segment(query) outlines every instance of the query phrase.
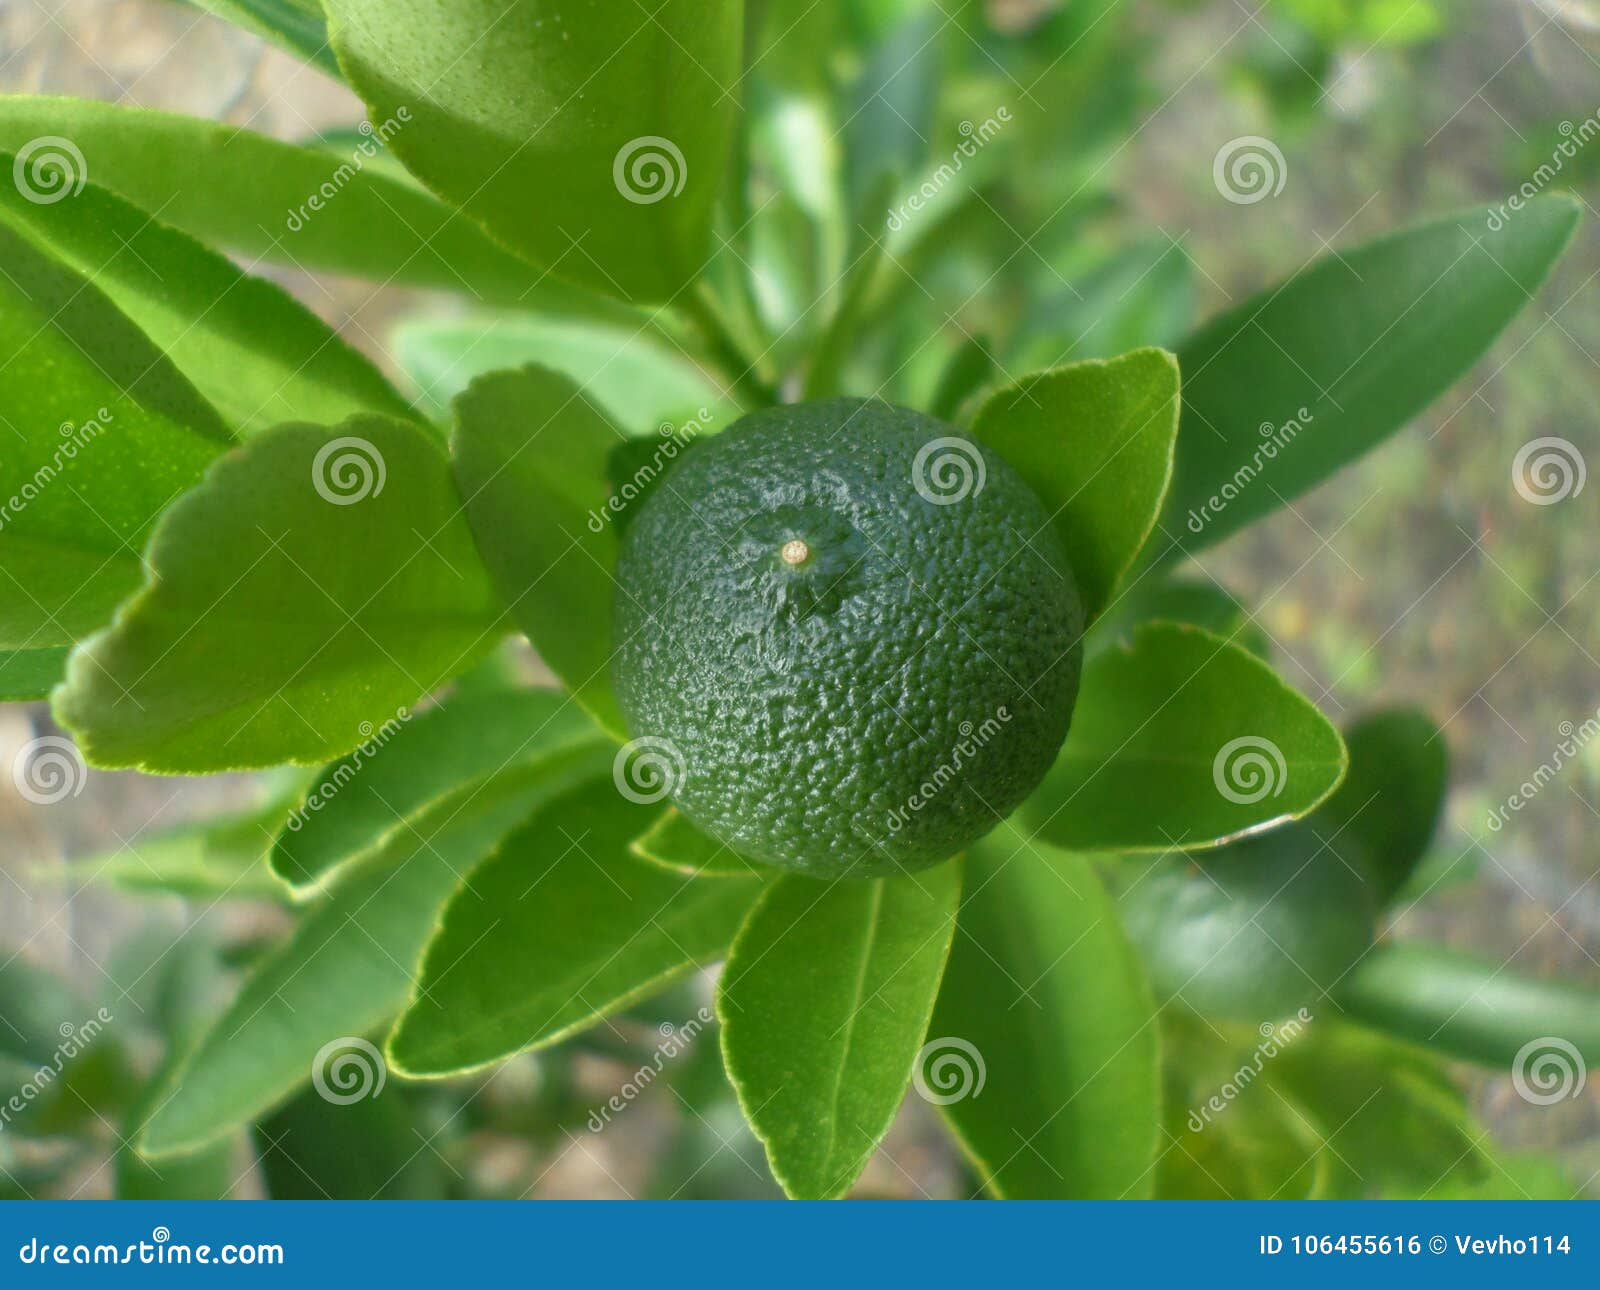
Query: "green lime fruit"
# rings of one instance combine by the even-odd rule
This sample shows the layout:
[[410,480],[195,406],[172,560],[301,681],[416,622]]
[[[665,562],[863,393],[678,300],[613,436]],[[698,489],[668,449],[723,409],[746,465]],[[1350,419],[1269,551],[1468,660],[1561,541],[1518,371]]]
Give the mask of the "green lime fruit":
[[670,779],[673,801],[692,822],[747,858],[823,877],[880,875],[916,869],[948,858],[993,828],[1039,784],[1066,735],[1080,679],[1083,614],[1068,560],[1041,501],[994,452],[931,417],[877,400],[843,399],[758,411],[691,449],[643,503],[625,536],[617,570],[615,685],[630,731]]

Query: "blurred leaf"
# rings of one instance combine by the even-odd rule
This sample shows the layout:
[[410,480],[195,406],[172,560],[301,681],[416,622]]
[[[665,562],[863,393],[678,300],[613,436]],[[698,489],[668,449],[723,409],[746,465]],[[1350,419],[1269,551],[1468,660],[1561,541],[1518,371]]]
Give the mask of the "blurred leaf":
[[275,44],[335,79],[341,79],[341,73],[327,38],[326,27],[320,4],[315,0],[185,0],[190,4],[213,13]]
[[0,650],[0,702],[35,701],[48,697],[50,691],[63,675],[70,648],[65,646],[33,649]]
[[301,896],[384,850],[409,831],[416,818],[448,800],[463,801],[477,792],[482,779],[514,765],[547,759],[572,746],[599,741],[603,736],[569,697],[553,691],[510,691],[464,699],[449,698],[437,707],[387,728],[348,756],[322,769],[289,813],[271,848],[271,870]]
[[917,6],[870,47],[860,74],[847,91],[843,131],[849,191],[859,203],[888,176],[916,174],[928,155],[935,124],[943,43],[941,37],[950,19],[936,6]]
[[1234,594],[1220,584],[1189,579],[1164,578],[1154,572],[1145,572],[1121,591],[1086,637],[1086,652],[1095,655],[1113,646],[1129,644],[1135,632],[1146,623],[1161,621],[1193,625],[1270,662],[1270,641],[1264,630],[1253,621],[1246,607]]
[[431,0],[323,0],[339,62],[376,120],[404,121],[388,143],[414,174],[519,254],[563,276],[622,299],[667,300],[699,274],[707,247],[737,100],[727,91],[738,79],[742,6],[731,0],[662,0],[597,8],[585,0],[457,0],[445,10]]
[[961,865],[955,861],[909,876],[825,883],[789,874],[770,884],[736,937],[720,980],[717,1005],[726,1067],[747,1117],[765,1144],[772,1171],[790,1196],[809,1199],[837,1198],[849,1190],[888,1131],[911,1083],[949,951],[961,890]]
[[476,1068],[524,1050],[548,1045],[721,956],[761,886],[753,880],[694,881],[629,857],[628,844],[649,822],[651,811],[621,797],[608,775],[562,794],[539,809],[450,899],[428,948],[412,1002],[389,1040],[389,1057],[397,1069],[416,1076],[442,1076]]
[[1110,901],[1086,859],[1039,844],[1009,823],[976,844],[967,860],[966,896],[929,1034],[934,1037],[919,1059],[918,1091],[939,1107],[993,1194],[1014,1199],[1115,1198],[1150,1194],[1160,1111],[1157,1036],[1150,994]]
[[397,361],[421,390],[426,405],[439,416],[478,376],[539,362],[571,379],[611,420],[637,434],[654,430],[705,411],[704,421],[728,418],[736,407],[717,383],[639,325],[621,326],[556,317],[511,315],[461,320],[417,319],[396,330],[391,347]]
[[[574,754],[567,763],[507,777],[494,792],[482,792],[462,809],[456,804],[422,817],[376,861],[308,912],[291,938],[259,965],[235,1000],[174,1075],[138,1146],[156,1158],[205,1145],[278,1105],[313,1077],[319,1054],[333,1041],[352,1041],[373,1032],[401,1009],[415,980],[415,968],[446,900],[468,871],[544,799],[595,768],[592,754]],[[374,1080],[383,1067],[368,1059]]]
[[221,419],[162,354],[94,285],[0,222],[0,349],[7,357],[0,378],[0,415],[10,427],[7,452],[0,459],[0,566],[9,592],[0,602],[0,650],[34,650],[69,644],[103,624],[115,607],[140,581],[139,551],[157,517],[233,440]]
[[1214,846],[1308,812],[1330,793],[1344,775],[1347,754],[1337,732],[1308,700],[1291,689],[1260,659],[1201,630],[1177,624],[1155,623],[1137,629],[1129,643],[1087,659],[1077,708],[1063,750],[1040,788],[1025,803],[1020,816],[1050,842],[1080,851],[1157,851]]
[[497,247],[479,228],[410,182],[399,182],[368,163],[381,154],[378,139],[368,139],[366,149],[337,159],[323,149],[283,143],[232,125],[91,100],[19,95],[0,98],[0,147],[19,152],[41,135],[64,135],[74,141],[93,180],[202,241],[288,268],[351,274],[379,282],[464,292],[491,303],[552,305],[577,296],[545,282],[546,275]]
[[929,415],[946,420],[956,420],[963,407],[999,370],[991,351],[992,342],[985,336],[970,336],[960,343],[948,361],[928,408]]
[[655,820],[644,834],[632,841],[628,849],[635,856],[678,873],[707,878],[760,876],[764,872],[770,877],[774,873],[746,860],[718,840],[701,831],[674,807],[670,807]]
[[497,640],[501,613],[471,540],[442,453],[419,429],[407,424],[367,415],[328,429],[307,425],[282,425],[230,454],[166,514],[148,550],[146,585],[120,609],[112,627],[75,652],[54,709],[92,764],[168,773],[203,773],[328,759],[353,749],[378,725],[474,661]]
[[1468,211],[1320,259],[1301,272],[1202,327],[1178,349],[1184,377],[1183,416],[1173,484],[1152,557],[1164,560],[1211,544],[1306,491],[1396,431],[1462,376],[1530,299],[1568,243],[1578,222],[1578,206],[1566,195],[1546,194],[1504,220],[1488,209]]
[[1154,525],[1171,474],[1179,411],[1179,373],[1173,357],[1162,350],[1141,349],[1108,362],[1084,362],[1029,376],[988,398],[974,419],[974,434],[995,447],[1043,500],[1069,557],[1090,622],[1106,608]]
[[512,617],[562,683],[602,726],[624,739],[626,729],[611,686],[613,579],[617,550],[616,533],[602,512],[610,495],[609,454],[625,438],[568,378],[538,366],[479,378],[456,402],[456,430],[452,443],[456,481],[478,548]]
[[[330,424],[360,412],[377,412],[409,420],[415,415],[366,358],[337,337],[329,327],[275,284],[241,273],[229,260],[92,183],[67,201],[42,206],[17,187],[0,185],[0,218],[37,247],[91,280],[147,336],[242,438],[280,422],[294,419]],[[13,163],[10,155],[0,150],[0,169]]]
[[378,1094],[348,1103],[329,1101],[313,1090],[304,1092],[263,1121],[257,1129],[268,1193],[275,1200],[441,1200],[447,1193],[442,1163],[402,1086],[387,1085]]
[[1540,1096],[1563,1085],[1572,1090],[1582,1066],[1600,1064],[1600,986],[1532,978],[1510,970],[1504,964],[1480,959],[1447,947],[1418,942],[1397,941],[1380,944],[1341,983],[1337,999],[1350,1015],[1366,1024],[1464,1060],[1491,1067],[1516,1068]]

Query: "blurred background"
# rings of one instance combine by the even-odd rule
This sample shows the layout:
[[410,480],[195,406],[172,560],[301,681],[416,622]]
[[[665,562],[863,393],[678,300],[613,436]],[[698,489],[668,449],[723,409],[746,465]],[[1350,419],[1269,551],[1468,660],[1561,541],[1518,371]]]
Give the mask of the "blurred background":
[[[871,56],[789,43],[753,83],[751,102],[770,144],[755,171],[789,205],[825,207],[831,199],[782,172],[842,168],[835,140],[890,111],[929,158],[948,157],[966,123],[1013,115],[981,166],[1023,175],[1035,208],[976,205],[976,232],[923,269],[892,397],[915,402],[967,335],[1001,335],[1023,369],[1178,338],[1192,324],[1337,246],[1470,203],[1506,201],[1570,140],[1585,139],[1549,186],[1570,188],[1599,217],[1600,143],[1578,127],[1600,114],[1600,6],[1565,0],[1007,0],[864,4],[893,18],[902,41],[874,82]],[[1287,675],[1339,722],[1385,700],[1423,705],[1447,733],[1455,771],[1447,817],[1401,928],[1506,960],[1522,971],[1600,983],[1600,741],[1592,742],[1498,832],[1485,821],[1600,704],[1600,484],[1538,506],[1513,487],[1513,458],[1533,438],[1559,436],[1593,458],[1600,387],[1600,218],[1588,218],[1552,280],[1480,365],[1407,431],[1315,493],[1201,557],[1202,568],[1253,606]],[[273,901],[139,891],[142,840],[264,791],[244,776],[190,782],[94,772],[78,795],[41,806],[0,784],[0,957],[58,973],[86,1002],[150,1027],[174,1009],[199,1017],[229,992],[253,950],[287,926]],[[401,1092],[412,1125],[396,1132],[393,1195],[434,1186],[472,1195],[642,1195],[669,1174],[681,1195],[771,1194],[760,1154],[720,1086],[711,1030],[602,1134],[584,1134],[582,1120],[650,1056],[659,1018],[692,1019],[709,994],[696,982],[580,1045],[517,1062],[469,1088]],[[0,0],[0,91],[80,95],[206,116],[294,140],[354,127],[362,110],[344,88],[234,28],[171,0]],[[539,354],[551,328],[516,322],[485,346],[452,340],[472,318],[444,297],[265,268],[422,398],[445,397],[481,364],[500,366]],[[1505,1146],[1556,1155],[1578,1181],[1600,1175],[1600,1077],[1579,1097],[1546,1107],[1517,1098],[1507,1076],[1461,1068],[1475,1109]],[[962,1194],[970,1184],[918,1102],[897,1127],[863,1189],[892,1196]],[[0,1136],[0,1162],[22,1193],[110,1195],[119,1133],[89,1088],[76,1109],[106,1150],[66,1161],[22,1157]],[[1282,191],[1250,204],[1225,199],[1212,175],[1218,149],[1241,136],[1263,136],[1282,154]],[[232,1195],[313,1191],[270,1128],[236,1163]],[[826,73],[865,88],[849,121],[818,124],[795,110],[807,74],[827,62]],[[0,705],[0,761],[51,728],[44,705]],[[1028,267],[1024,287],[988,290],[984,255],[1009,242]],[[783,331],[787,264],[773,250],[759,304]],[[918,76],[943,76],[953,117],[917,118]]]

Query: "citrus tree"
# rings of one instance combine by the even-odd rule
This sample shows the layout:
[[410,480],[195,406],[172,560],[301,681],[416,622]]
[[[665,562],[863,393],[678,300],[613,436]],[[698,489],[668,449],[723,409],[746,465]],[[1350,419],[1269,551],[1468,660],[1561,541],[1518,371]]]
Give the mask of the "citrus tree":
[[[537,0],[205,0],[350,87],[368,109],[360,130],[291,145],[235,126],[82,100],[0,100],[2,411],[17,440],[0,459],[0,694],[49,702],[59,729],[25,750],[15,781],[40,804],[72,792],[83,765],[175,776],[266,770],[261,807],[123,847],[88,870],[128,887],[282,906],[291,929],[245,946],[198,935],[144,948],[125,972],[152,992],[149,1044],[122,1027],[25,1108],[35,1133],[117,1115],[123,1194],[222,1194],[233,1184],[241,1135],[255,1134],[273,1195],[415,1195],[457,1189],[417,1148],[480,1124],[502,1063],[539,1049],[545,1081],[510,1127],[542,1142],[602,1131],[658,1073],[705,1127],[730,1090],[789,1196],[836,1197],[852,1189],[911,1091],[939,1110],[979,1189],[1004,1197],[1447,1194],[1558,1188],[1540,1168],[1496,1156],[1441,1059],[1525,1066],[1529,1042],[1557,1036],[1580,1061],[1600,1054],[1594,997],[1378,934],[1429,843],[1449,778],[1443,738],[1421,711],[1384,709],[1338,729],[1273,670],[1271,645],[1245,606],[1182,562],[1315,486],[1396,431],[1461,376],[1535,293],[1578,222],[1572,200],[1542,195],[1499,222],[1468,210],[1329,254],[1195,328],[1160,263],[1076,288],[1062,273],[1138,97],[1117,92],[1130,34],[1106,4],[1065,6],[1002,33],[973,5]],[[274,265],[457,294],[464,308],[404,325],[393,344],[406,390],[262,273]],[[54,1020],[78,1006],[21,962],[2,973],[18,1068],[49,1060]],[[639,1079],[596,1111],[566,1078],[573,1053],[644,1050]],[[1271,155],[1218,155],[1223,195],[1273,183]],[[689,1192],[715,1152],[669,1151],[659,1190]],[[713,1008],[691,1013],[698,974],[721,964]]]

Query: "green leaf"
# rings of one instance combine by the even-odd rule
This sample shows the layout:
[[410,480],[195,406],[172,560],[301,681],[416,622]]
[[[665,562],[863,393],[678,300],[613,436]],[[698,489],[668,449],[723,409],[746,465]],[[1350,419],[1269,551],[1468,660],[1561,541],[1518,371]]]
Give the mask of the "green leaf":
[[514,765],[547,758],[565,747],[601,740],[601,734],[568,697],[551,691],[511,691],[450,700],[431,710],[387,724],[350,755],[322,769],[286,818],[271,847],[271,870],[301,896],[390,845],[410,829],[414,820],[446,798],[461,801],[479,791],[482,780]]
[[956,421],[967,403],[998,371],[992,340],[983,335],[964,338],[947,361],[928,407],[929,414],[943,420]]
[[[35,245],[93,281],[130,320],[142,330],[242,438],[289,419],[331,424],[360,412],[379,412],[408,420],[415,415],[366,358],[344,343],[319,319],[275,284],[245,275],[226,259],[97,185],[89,184],[68,200],[42,206],[16,186],[0,185],[0,218]],[[0,150],[0,169],[11,166],[15,158]]]
[[1176,622],[1197,626],[1270,662],[1270,641],[1265,631],[1253,621],[1244,603],[1220,584],[1189,579],[1166,578],[1147,570],[1124,588],[1091,630],[1084,644],[1087,652],[1094,655],[1117,643],[1127,645],[1138,628],[1152,621]]
[[541,808],[452,896],[427,951],[412,1003],[389,1039],[389,1056],[396,1069],[415,1076],[447,1076],[557,1041],[722,955],[761,886],[753,880],[694,881],[631,858],[627,846],[651,818],[649,810],[621,797],[609,776],[572,790]]
[[1339,837],[1341,853],[1366,874],[1379,907],[1389,903],[1406,884],[1429,847],[1443,810],[1449,775],[1449,756],[1443,734],[1425,714],[1414,710],[1399,708],[1371,713],[1344,731],[1350,760],[1348,777],[1317,816],[1326,817],[1325,832]]
[[975,846],[968,860],[966,897],[932,1025],[919,1089],[935,1100],[992,1193],[1013,1199],[1114,1198],[1150,1194],[1160,1112],[1157,1036],[1150,994],[1110,900],[1086,859],[1039,844],[1008,823]]
[[605,513],[610,493],[608,455],[625,438],[568,378],[538,366],[481,377],[457,401],[452,453],[456,480],[478,548],[510,613],[550,668],[596,720],[623,739],[625,726],[611,686],[613,570],[617,556],[616,534]]
[[1338,733],[1308,700],[1291,689],[1260,659],[1197,628],[1157,622],[1136,630],[1129,645],[1109,649],[1087,661],[1077,707],[1064,748],[1042,785],[1022,808],[1022,817],[1049,842],[1081,851],[1163,851],[1213,846],[1307,813],[1338,784],[1346,768],[1346,752]]
[[1184,376],[1183,423],[1170,497],[1153,552],[1168,559],[1215,542],[1311,488],[1400,428],[1463,375],[1529,300],[1573,235],[1579,213],[1576,201],[1561,193],[1536,197],[1510,221],[1497,222],[1491,210],[1472,210],[1405,230],[1349,251],[1336,252],[1202,327],[1178,349]]
[[831,1199],[848,1191],[887,1132],[910,1086],[950,947],[961,890],[960,861],[904,877],[822,882],[789,874],[770,884],[737,936],[720,980],[717,999],[725,1064],[747,1118],[765,1145],[773,1173],[791,1197]]
[[195,1149],[270,1110],[311,1079],[318,1054],[330,1043],[366,1037],[400,1010],[414,982],[416,965],[446,900],[466,872],[541,801],[597,768],[592,752],[540,772],[507,777],[494,792],[481,793],[464,809],[452,806],[426,815],[384,852],[385,863],[373,863],[309,911],[291,938],[259,965],[238,996],[175,1074],[138,1147],[152,1157]]
[[139,552],[156,518],[232,441],[225,424],[163,355],[97,288],[0,222],[0,351],[8,357],[0,374],[0,416],[10,428],[0,471],[0,650],[35,650],[69,644],[103,624],[117,604],[139,585]]
[[63,646],[36,649],[0,650],[0,702],[33,701],[46,698],[63,675],[70,648]]
[[1161,856],[1143,864],[1117,861],[1106,868],[1126,925],[1142,955],[1159,998],[1179,997],[1198,1013],[1253,1021],[1272,1020],[1305,1005],[1321,1012],[1326,997],[1371,947],[1376,917],[1424,850],[1441,807],[1446,771],[1442,740],[1427,718],[1403,708],[1372,713],[1346,730],[1350,770],[1339,786],[1314,812],[1283,827],[1202,854]]
[[697,828],[676,808],[669,808],[659,816],[645,833],[630,843],[629,851],[637,857],[675,872],[703,878],[771,876],[776,872],[748,861],[719,841]]
[[340,78],[341,72],[327,39],[326,26],[318,0],[187,0],[191,5],[215,14],[275,44],[334,78]]
[[305,1091],[258,1125],[262,1168],[270,1197],[275,1200],[425,1200],[445,1198],[444,1166],[418,1111],[399,1086],[388,1086],[376,1095],[345,1104],[326,1100],[314,1091]]
[[417,385],[429,410],[444,415],[453,399],[481,375],[538,362],[563,374],[588,393],[612,422],[639,433],[695,416],[704,422],[729,420],[736,406],[719,386],[662,341],[643,333],[638,323],[620,324],[546,316],[507,315],[456,320],[417,319],[396,329],[391,345],[396,360]]
[[[90,100],[21,95],[0,97],[0,147],[21,153],[39,136],[66,136],[73,141],[92,180],[206,243],[291,268],[350,274],[375,281],[469,293],[487,302],[514,304],[535,299],[555,305],[575,293],[550,289],[542,273],[499,248],[473,224],[411,183],[393,179],[374,163],[385,154],[376,138],[339,157],[322,148],[294,146],[231,125]],[[380,140],[393,131],[393,123],[375,122]]]
[[413,173],[511,249],[562,276],[624,299],[667,300],[699,273],[705,256],[736,104],[743,6],[734,0],[651,0],[646,4],[596,6],[583,0],[457,0],[445,10],[430,0],[325,0],[331,36],[343,68],[375,120],[404,120],[388,143]]
[[1144,348],[1110,361],[1086,361],[1027,377],[990,397],[975,416],[974,435],[995,447],[1044,501],[1068,553],[1090,621],[1106,608],[1155,524],[1171,474],[1179,411],[1178,363],[1165,351]]
[[415,426],[370,415],[330,428],[282,425],[219,461],[204,481],[166,513],[147,553],[148,582],[118,613],[113,625],[74,653],[54,707],[90,762],[107,767],[136,767],[160,773],[196,773],[323,760],[350,751],[380,725],[483,654],[495,641],[501,612],[471,542],[442,453]]
[[106,883],[130,892],[172,894],[198,899],[255,899],[281,901],[285,894],[264,861],[274,839],[301,798],[305,777],[301,772],[269,795],[258,807],[131,838],[113,850],[71,861],[65,871],[72,882]]
[[1549,1060],[1543,1075],[1556,1078],[1576,1070],[1572,1050],[1589,1066],[1600,1062],[1600,989],[1571,982],[1531,978],[1494,963],[1443,946],[1404,941],[1382,944],[1369,953],[1340,986],[1337,1000],[1355,1019],[1466,1061],[1499,1068],[1518,1066],[1531,1087],[1542,1094],[1550,1091],[1534,1083],[1541,1060]]

